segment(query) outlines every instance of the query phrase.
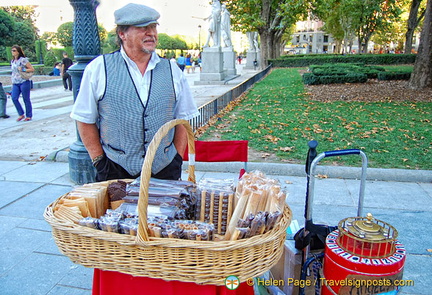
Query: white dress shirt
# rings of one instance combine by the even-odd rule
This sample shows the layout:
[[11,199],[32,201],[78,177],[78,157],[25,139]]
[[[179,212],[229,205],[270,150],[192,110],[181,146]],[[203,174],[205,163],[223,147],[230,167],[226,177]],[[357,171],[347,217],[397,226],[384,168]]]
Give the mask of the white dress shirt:
[[[75,120],[89,124],[93,124],[97,122],[98,116],[98,109],[97,111],[98,100],[104,96],[106,80],[103,56],[98,56],[86,66],[79,89],[77,97],[72,109],[70,117]],[[172,66],[172,72],[177,103],[174,111],[175,119],[183,119],[188,120],[199,115],[199,114],[188,83],[184,73],[176,66]],[[153,52],[145,73],[142,75],[136,63],[128,57],[122,47],[120,51],[127,64],[134,83],[143,102],[145,104],[148,98],[151,80],[151,70],[155,68],[156,64],[160,61],[160,57],[154,52]],[[122,100],[119,97],[119,102]]]

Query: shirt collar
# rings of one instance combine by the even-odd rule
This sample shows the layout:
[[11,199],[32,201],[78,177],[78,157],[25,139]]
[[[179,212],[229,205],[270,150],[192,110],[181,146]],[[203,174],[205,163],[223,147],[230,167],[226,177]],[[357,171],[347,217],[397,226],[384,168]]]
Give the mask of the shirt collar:
[[[152,54],[146,71],[148,71],[153,70],[158,62],[160,62],[160,58],[156,52],[152,52]],[[138,70],[136,63],[129,58],[124,50],[125,49],[121,46],[120,52],[122,55],[122,56],[129,66],[137,69]]]

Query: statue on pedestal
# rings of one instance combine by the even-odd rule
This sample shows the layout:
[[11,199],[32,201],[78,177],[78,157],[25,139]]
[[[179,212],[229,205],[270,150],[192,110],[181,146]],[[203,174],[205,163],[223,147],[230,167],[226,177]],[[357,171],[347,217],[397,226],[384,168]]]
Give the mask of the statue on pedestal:
[[231,37],[231,25],[230,14],[228,10],[227,9],[225,4],[222,5],[221,25],[221,33],[222,39],[224,43],[224,47],[230,47],[232,46]]
[[248,51],[251,52],[257,52],[259,51],[258,38],[258,32],[246,32],[247,38],[248,36],[249,43],[249,47]]
[[208,28],[209,34],[207,40],[207,41],[204,46],[205,47],[209,47],[210,41],[212,38],[213,42],[213,47],[219,47],[220,45],[220,34],[221,12],[221,4],[219,0],[213,0],[212,3],[212,10],[211,15],[207,18],[204,20],[209,20],[209,30]]

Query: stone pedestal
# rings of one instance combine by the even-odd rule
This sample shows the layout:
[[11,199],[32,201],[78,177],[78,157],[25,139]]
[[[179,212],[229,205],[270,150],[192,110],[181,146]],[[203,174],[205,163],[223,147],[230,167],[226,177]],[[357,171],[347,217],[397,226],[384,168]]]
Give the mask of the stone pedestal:
[[254,61],[258,61],[257,62],[259,65],[260,52],[254,51],[248,51],[246,57],[247,61],[246,62],[245,69],[254,69],[258,67],[254,65]]
[[223,48],[222,53],[223,51],[223,68],[227,77],[234,76],[238,75],[237,74],[235,62],[236,60],[236,53],[231,46],[226,48]]
[[224,80],[225,76],[223,65],[223,57],[221,47],[205,47],[202,53],[202,70],[200,74],[200,81],[206,82],[219,81]]

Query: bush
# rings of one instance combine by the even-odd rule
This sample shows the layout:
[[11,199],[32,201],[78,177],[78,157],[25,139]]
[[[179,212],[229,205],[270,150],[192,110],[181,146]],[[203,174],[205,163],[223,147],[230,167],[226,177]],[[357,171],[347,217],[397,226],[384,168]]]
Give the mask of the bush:
[[401,64],[412,64],[415,62],[416,54],[364,54],[340,55],[320,54],[322,55],[309,55],[299,56],[285,55],[278,58],[269,60],[269,63],[273,64],[273,67],[306,67],[312,65],[322,65],[328,63],[358,63],[374,65]]
[[44,65],[46,66],[53,67],[56,61],[58,60],[54,52],[50,50],[46,53],[46,54],[44,58]]
[[[334,64],[314,65],[310,66],[309,69],[312,75],[319,76],[315,79],[311,75],[307,75],[305,79],[305,84],[314,85],[320,84],[341,83],[354,83],[365,82],[369,79],[374,79],[378,77],[378,73],[385,71],[384,67],[366,65],[357,63],[358,64],[345,64],[337,63],[339,64]],[[362,75],[355,75],[360,74]]]
[[315,85],[320,84],[319,81],[319,76],[315,75],[312,73],[304,73],[302,77],[303,81],[304,84],[311,85]]
[[409,80],[411,76],[411,72],[380,72],[378,75],[378,80],[382,81],[393,80]]
[[312,85],[326,84],[349,83],[365,83],[368,79],[366,74],[362,73],[349,73],[345,75],[323,75],[319,76],[315,75],[312,73],[306,73],[304,74],[303,75],[303,81],[305,84]]

